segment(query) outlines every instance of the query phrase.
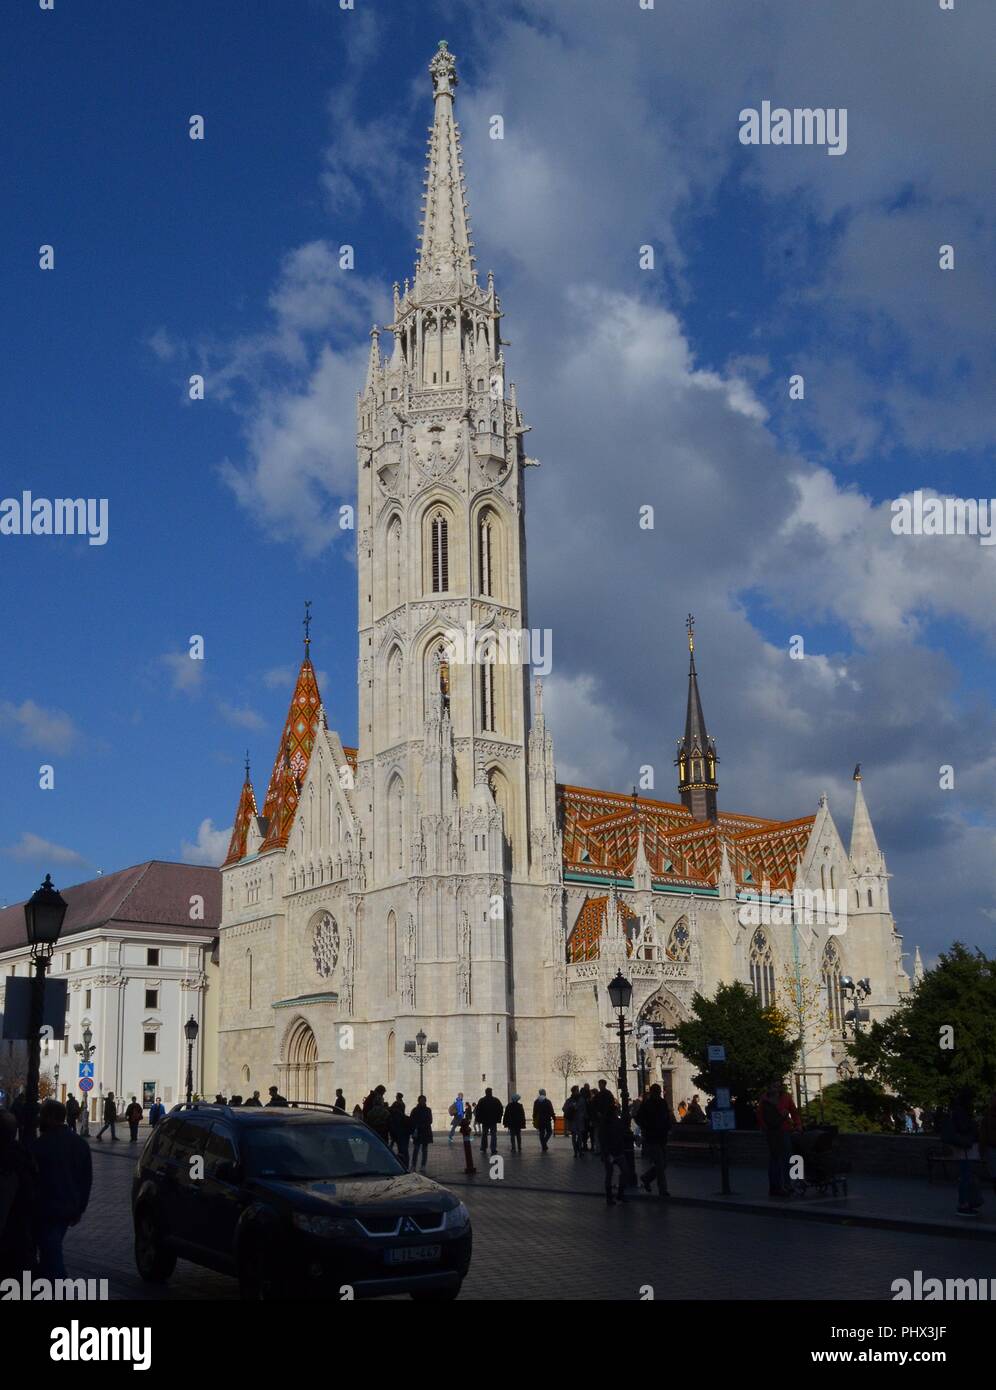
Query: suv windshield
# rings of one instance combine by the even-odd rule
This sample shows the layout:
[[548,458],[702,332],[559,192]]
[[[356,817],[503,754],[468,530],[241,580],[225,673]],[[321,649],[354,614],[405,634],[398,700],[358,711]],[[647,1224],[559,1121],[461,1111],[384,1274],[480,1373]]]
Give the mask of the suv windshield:
[[363,1125],[309,1123],[305,1124],[274,1124],[252,1129],[245,1138],[245,1161],[248,1177],[275,1177],[292,1180],[339,1179],[364,1176],[391,1177],[402,1174],[405,1170],[376,1135]]

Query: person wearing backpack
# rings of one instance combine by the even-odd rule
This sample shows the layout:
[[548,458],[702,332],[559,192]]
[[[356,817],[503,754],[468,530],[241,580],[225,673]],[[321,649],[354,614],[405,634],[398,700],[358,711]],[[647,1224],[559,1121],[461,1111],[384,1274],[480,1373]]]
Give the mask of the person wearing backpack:
[[448,1108],[448,1114],[451,1120],[448,1142],[452,1146],[455,1131],[461,1130],[464,1111],[464,1104],[463,1093],[459,1092]]
[[976,1216],[983,1204],[981,1189],[971,1170],[971,1151],[978,1145],[979,1131],[974,1114],[974,1092],[966,1086],[958,1092],[942,1126],[941,1135],[942,1141],[954,1149],[959,1160],[959,1173],[957,1214],[963,1216]]

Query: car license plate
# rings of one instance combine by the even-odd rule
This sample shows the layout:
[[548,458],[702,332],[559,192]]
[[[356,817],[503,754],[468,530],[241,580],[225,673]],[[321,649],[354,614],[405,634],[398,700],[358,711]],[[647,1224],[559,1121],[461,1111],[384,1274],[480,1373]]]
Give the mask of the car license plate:
[[386,1252],[386,1260],[387,1264],[419,1263],[437,1260],[441,1257],[442,1249],[440,1244],[418,1246],[402,1247],[391,1249]]

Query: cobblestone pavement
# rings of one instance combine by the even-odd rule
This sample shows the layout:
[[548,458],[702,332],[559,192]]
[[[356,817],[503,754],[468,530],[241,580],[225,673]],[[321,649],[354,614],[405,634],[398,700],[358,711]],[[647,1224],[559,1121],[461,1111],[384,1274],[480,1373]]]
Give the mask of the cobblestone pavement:
[[[927,1278],[991,1277],[995,1260],[991,1245],[977,1240],[799,1221],[642,1199],[609,1209],[600,1196],[600,1165],[594,1160],[583,1192],[568,1189],[571,1155],[541,1155],[535,1146],[528,1146],[516,1175],[517,1185],[481,1176],[458,1188],[474,1223],[475,1254],[461,1297],[484,1300],[638,1299],[643,1286],[650,1285],[657,1299],[889,1299],[891,1282],[921,1269]],[[167,1289],[142,1284],[134,1270],[129,1202],[134,1150],[123,1144],[94,1150],[94,1189],[89,1211],[65,1242],[70,1273],[108,1277],[112,1298],[236,1299],[236,1281],[181,1261]],[[444,1137],[432,1147],[428,1174],[457,1187],[458,1145],[450,1149]],[[564,1170],[564,1189],[551,1191],[548,1163]],[[674,1168],[671,1179],[678,1188],[684,1171]],[[710,1169],[709,1186],[715,1191],[717,1174]],[[753,1182],[764,1176],[748,1169]]]

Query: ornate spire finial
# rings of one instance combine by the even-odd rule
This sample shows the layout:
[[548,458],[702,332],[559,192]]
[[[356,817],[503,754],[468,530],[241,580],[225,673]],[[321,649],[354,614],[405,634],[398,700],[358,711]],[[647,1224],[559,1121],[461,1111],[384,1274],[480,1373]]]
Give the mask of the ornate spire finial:
[[302,624],[305,630],[305,656],[310,655],[310,635],[311,613],[312,601],[308,600],[305,603],[305,615]]
[[251,781],[250,774],[250,756],[248,748],[245,755],[245,781],[247,784]]
[[688,639],[689,651],[694,653],[694,616],[689,612],[686,621],[686,628],[688,635]]
[[433,84],[434,99],[444,95],[452,97],[454,88],[458,85],[454,55],[449,50],[446,40],[440,40],[437,51],[430,62],[429,69]]
[[853,777],[853,781],[859,782],[862,780],[861,769],[861,764],[857,763],[854,770]]

